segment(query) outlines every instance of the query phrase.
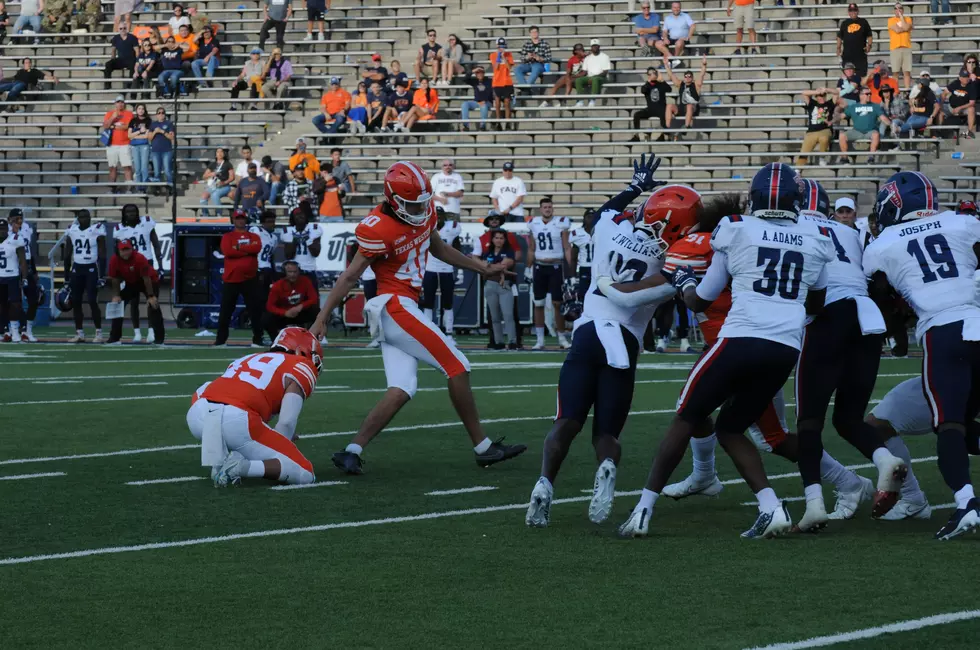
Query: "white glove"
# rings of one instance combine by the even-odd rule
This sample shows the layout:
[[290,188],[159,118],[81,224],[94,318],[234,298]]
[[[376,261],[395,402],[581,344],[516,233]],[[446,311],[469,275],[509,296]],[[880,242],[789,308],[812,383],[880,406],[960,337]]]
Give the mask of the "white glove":
[[527,282],[533,282],[533,268],[530,266],[526,266],[524,270],[524,277]]

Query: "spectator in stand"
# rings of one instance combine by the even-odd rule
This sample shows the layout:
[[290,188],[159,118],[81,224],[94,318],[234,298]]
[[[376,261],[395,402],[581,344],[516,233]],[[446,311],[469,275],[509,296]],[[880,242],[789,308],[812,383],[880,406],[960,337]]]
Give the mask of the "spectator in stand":
[[412,106],[408,112],[399,117],[404,129],[410,131],[417,122],[435,119],[439,108],[439,99],[437,91],[431,87],[428,79],[423,77],[419,83],[419,87],[413,95]]
[[[398,131],[403,130],[402,116],[406,114],[412,106],[412,97],[408,92],[409,81],[405,80],[399,80],[396,91],[388,97],[386,110],[382,122],[381,132],[388,132],[389,130]],[[393,123],[390,129],[388,123]]]
[[[634,130],[639,130],[641,121],[657,117],[663,131],[668,129],[677,110],[677,104],[667,104],[667,97],[671,90],[671,86],[660,78],[657,69],[653,67],[648,67],[646,73],[646,81],[640,90],[646,100],[646,108],[637,110],[632,117]],[[641,138],[638,133],[631,137],[630,142],[639,142]],[[666,133],[662,132],[657,141],[662,142],[667,140]]]
[[390,64],[390,71],[388,74],[386,83],[381,86],[387,97],[395,94],[400,83],[404,82],[406,88],[410,85],[407,73],[401,71],[400,62],[397,60],[392,60]]
[[864,81],[864,85],[870,89],[872,93],[872,103],[881,103],[881,98],[880,91],[885,87],[891,87],[896,94],[899,89],[897,80],[890,75],[890,67],[881,60],[875,62],[874,67]]
[[544,72],[546,64],[552,62],[552,55],[550,45],[544,40],[540,39],[538,26],[531,26],[529,30],[529,39],[523,44],[521,52],[521,63],[513,70],[517,81],[523,85],[532,85],[536,84]]
[[837,54],[841,59],[842,66],[850,63],[854,65],[859,77],[864,77],[867,73],[868,66],[867,55],[871,50],[873,42],[873,33],[867,20],[858,16],[858,6],[852,2],[848,7],[848,18],[841,21],[837,36]]
[[[683,67],[683,61],[679,58],[683,52],[685,44],[693,38],[695,30],[695,21],[685,12],[681,12],[681,2],[672,2],[671,7],[671,13],[664,17],[662,22],[661,39],[654,45],[668,59],[675,57],[671,64],[676,68]],[[673,52],[668,49],[673,47]]]
[[919,76],[919,83],[914,84],[908,94],[910,101],[916,98],[923,89],[928,88],[933,94],[937,102],[942,93],[942,88],[936,82],[932,80],[929,70],[922,70]]
[[901,3],[896,3],[894,9],[894,16],[888,19],[887,24],[889,35],[890,59],[891,69],[897,74],[902,72],[905,84],[904,88],[908,90],[911,85],[912,59],[911,38],[913,27],[912,18],[906,16]]
[[639,56],[644,57],[653,56],[656,44],[660,39],[659,35],[660,29],[660,18],[658,14],[651,12],[651,5],[650,0],[643,0],[641,3],[641,13],[633,16],[631,19],[634,25],[638,44],[640,48]]
[[970,82],[974,84],[978,83],[978,54],[971,53],[964,56],[963,66],[968,72],[970,76]]
[[124,24],[128,31],[132,29],[132,14],[137,5],[138,0],[114,0],[114,12],[113,31],[118,31]]
[[464,74],[465,71],[462,62],[464,57],[467,53],[467,46],[454,34],[450,34],[446,45],[443,50],[442,71],[442,76],[441,85],[446,86],[452,85],[455,76]]
[[745,53],[754,55],[758,54],[758,50],[756,46],[757,40],[757,36],[755,28],[755,0],[729,0],[726,11],[727,16],[732,16],[734,7],[734,18],[733,22],[736,30],[736,48],[734,52],[736,56],[742,55],[741,46],[743,38],[743,31],[747,28],[751,45],[751,50],[747,48]]
[[215,347],[225,346],[228,338],[230,322],[239,297],[243,297],[251,323],[253,347],[262,347],[262,325],[261,321],[262,307],[258,300],[261,293],[258,277],[258,257],[262,250],[261,238],[248,230],[248,217],[244,211],[236,210],[232,216],[233,230],[224,234],[221,240],[220,249],[224,257],[223,283]]
[[180,80],[183,75],[182,64],[183,51],[178,46],[174,36],[168,36],[160,55],[160,63],[161,67],[157,82],[160,95],[167,98],[171,98],[179,92],[180,86]]
[[[665,57],[664,62],[666,74],[678,89],[678,95],[674,115],[683,111],[684,117],[684,128],[689,130],[693,128],[695,118],[700,112],[700,95],[707,71],[707,61],[706,56],[702,56],[701,65],[698,77],[696,79],[693,72],[689,70],[683,73],[683,78],[679,78],[673,74],[669,60]],[[677,133],[674,137],[675,141],[679,139],[681,134]],[[669,127],[672,122],[667,122]]]
[[470,124],[469,120],[471,111],[480,110],[480,124],[478,128],[481,132],[486,130],[486,121],[489,115],[490,106],[495,102],[491,82],[486,79],[485,70],[482,66],[476,66],[473,70],[473,75],[466,78],[466,83],[473,88],[473,98],[463,102],[461,106],[461,116],[463,121],[459,130],[465,132],[470,131]]
[[[505,120],[509,120],[511,116],[512,105],[514,93],[514,81],[512,75],[512,70],[514,66],[514,62],[512,54],[506,50],[507,44],[505,38],[497,38],[497,51],[490,55],[490,60],[493,73],[492,84],[494,99],[495,118],[499,121],[493,126],[497,131],[504,130],[500,123],[502,107]],[[507,123],[507,128],[511,128],[511,124]],[[516,130],[516,122],[512,128]]]
[[318,23],[319,33],[319,41],[326,41],[325,28],[325,15],[329,9],[331,0],[306,0],[307,16],[307,34],[303,41],[310,42],[316,40],[314,36],[314,23]]
[[110,77],[115,70],[123,70],[127,79],[132,78],[135,65],[140,52],[140,45],[138,39],[129,32],[129,28],[124,24],[119,27],[119,32],[111,40],[111,45],[114,51],[114,56],[107,61],[103,73],[106,80],[104,86],[108,90],[111,86]]
[[8,11],[7,13],[5,2],[0,0],[0,46],[2,46],[7,36],[7,28],[11,25]]
[[419,80],[424,76],[431,78],[437,78],[441,66],[442,56],[441,52],[442,48],[436,41],[437,33],[435,29],[430,29],[426,31],[427,41],[421,45],[417,53],[414,69],[415,79]]
[[191,25],[191,21],[189,16],[185,14],[183,5],[179,4],[173,4],[173,15],[168,19],[168,24],[171,34],[177,34],[181,25]]
[[258,176],[258,164],[253,160],[246,164],[246,174],[240,178],[234,195],[233,210],[240,209],[249,215],[258,215],[264,208],[269,196],[269,187],[265,180]]
[[149,182],[150,133],[152,121],[144,103],[136,104],[134,115],[129,124],[129,132],[130,150],[133,163],[134,180],[137,184],[135,191],[141,193],[146,192],[146,185],[139,185]]
[[[262,82],[266,66],[261,62],[262,50],[256,47],[251,49],[248,60],[244,64],[231,89],[231,97],[234,101],[231,105],[231,110],[239,110],[243,107],[237,100],[242,90],[248,89],[250,98],[264,97]],[[256,108],[254,102],[250,108]]]
[[130,147],[129,128],[130,123],[134,116],[132,112],[126,109],[125,98],[121,95],[115,98],[114,107],[104,115],[102,126],[103,131],[111,130],[110,138],[106,150],[109,169],[109,182],[113,185],[112,192],[118,194],[119,188],[115,186],[117,178],[117,168],[122,168],[126,182],[130,183],[133,179],[133,165]]
[[292,170],[292,178],[287,184],[283,193],[283,202],[290,213],[298,208],[302,202],[308,202],[313,192],[313,186],[311,181],[307,179],[304,168],[297,167]]
[[965,124],[967,127],[966,138],[975,138],[975,121],[977,93],[976,85],[970,82],[969,73],[966,69],[961,69],[957,79],[952,82],[943,90],[942,97],[945,103],[942,110],[944,116],[943,123],[961,126]]
[[[586,74],[583,68],[583,64],[585,57],[584,45],[580,43],[576,43],[573,47],[573,52],[566,64],[566,73],[558,79],[555,83],[546,93],[547,96],[554,96],[560,88],[564,87],[566,96],[570,95],[573,89],[573,85],[576,79]],[[543,100],[540,106],[543,108],[548,106],[548,100]],[[557,108],[561,106],[558,100],[554,100],[554,106]]]
[[235,175],[237,179],[243,179],[247,174],[248,165],[253,162],[253,152],[250,146],[246,144],[242,146],[240,151],[242,155],[242,160],[235,165]]
[[276,45],[281,51],[285,46],[284,36],[288,21],[291,17],[293,12],[291,4],[292,0],[265,0],[264,13],[265,20],[260,30],[259,44],[259,48],[264,50],[266,41],[269,36],[270,29],[275,29],[276,35]]
[[[46,20],[45,31],[54,34],[60,34],[67,33],[73,9],[73,4],[72,0],[48,0],[46,3]],[[63,38],[58,40],[63,43],[68,41]]]
[[844,107],[859,100],[859,92],[862,87],[860,78],[858,74],[854,63],[849,62],[844,64],[841,78],[837,82],[838,93],[840,97],[841,106]]
[[867,164],[873,164],[875,159],[874,154],[877,150],[880,142],[879,124],[890,125],[890,120],[885,116],[881,105],[871,103],[871,91],[867,88],[862,88],[859,93],[859,102],[849,104],[842,113],[851,120],[851,129],[840,131],[839,142],[841,153],[840,160],[841,164],[850,164],[850,159],[847,155],[849,144],[866,140],[870,140],[870,155],[867,159]]
[[[890,85],[882,87],[880,92],[881,98],[881,105],[885,115],[890,121],[890,131],[893,136],[897,136],[901,127],[909,117],[909,105],[903,94],[898,91]],[[882,137],[886,135],[888,128],[883,122],[879,127],[879,132]]]
[[99,23],[104,19],[101,0],[80,0],[77,11],[74,15],[72,21],[73,30],[77,33],[95,33],[99,31]]
[[[323,94],[320,101],[321,114],[314,117],[312,123],[321,133],[331,135],[336,134],[338,130],[346,121],[346,114],[350,107],[352,96],[341,87],[341,81],[339,77],[331,77],[330,86]],[[327,121],[333,121],[328,128]]]
[[153,51],[159,55],[163,45],[164,40],[161,35],[158,27],[154,26],[150,29],[150,32],[145,40],[148,40]]
[[[838,91],[824,87],[811,90],[804,90],[801,94],[806,103],[805,109],[807,116],[807,131],[802,143],[801,154],[805,154],[812,151],[829,152],[831,144],[835,112],[838,98]],[[799,168],[809,163],[806,156],[799,156],[795,162]],[[820,157],[818,161],[821,166],[826,166],[828,162],[826,157]]]
[[[6,102],[15,102],[24,91],[35,88],[42,80],[57,83],[58,79],[52,74],[33,67],[31,58],[25,57],[22,61],[22,67],[14,74],[13,81],[0,84],[0,93],[7,91]],[[3,112],[16,112],[16,108],[9,105],[3,108]]]
[[301,274],[299,264],[292,259],[282,264],[285,277],[272,284],[265,305],[265,312],[262,319],[263,328],[271,340],[275,339],[283,328],[290,326],[299,326],[308,329],[314,322],[319,310],[319,298],[316,288],[309,278]]
[[[601,95],[602,87],[608,79],[608,73],[612,66],[609,56],[601,51],[599,39],[590,39],[590,54],[584,58],[582,65],[586,75],[578,77],[575,81],[576,94],[582,95],[587,93],[593,95]],[[588,101],[588,107],[594,107],[596,102],[594,98]],[[584,100],[576,101],[576,107],[585,106]]]
[[311,182],[320,174],[320,164],[316,157],[311,153],[307,152],[307,144],[304,137],[299,137],[296,141],[296,150],[289,160],[288,165],[291,171],[298,169],[302,171],[307,181]]
[[441,162],[441,170],[430,177],[433,194],[433,202],[444,211],[446,218],[450,221],[458,221],[461,213],[460,206],[465,189],[465,184],[461,175],[455,172],[455,165],[452,159],[447,158]]
[[[44,0],[21,0],[20,7],[20,12],[14,24],[13,30],[14,34],[22,34],[26,31],[24,27],[29,28],[29,32],[36,35],[41,32],[41,15],[44,9]],[[34,38],[35,45],[39,43],[38,39]]]
[[[204,72],[206,69],[206,77],[210,79],[214,78],[216,72],[220,65],[220,45],[218,41],[214,36],[212,27],[206,25],[201,33],[196,57],[192,64],[192,70],[196,78],[200,80],[205,77]],[[200,82],[200,86],[206,88],[209,84],[206,82]]]
[[193,33],[188,25],[181,25],[175,39],[179,48],[182,52],[181,58],[182,62],[182,72],[187,75],[192,73],[192,62],[196,59],[198,48],[198,43]]
[[493,208],[505,221],[511,216],[519,219],[524,217],[525,213],[523,205],[527,192],[523,180],[513,174],[514,164],[509,161],[502,165],[502,176],[497,178],[494,182],[489,195],[493,204]]
[[[207,189],[202,193],[200,202],[202,206],[212,205],[221,206],[221,200],[231,192],[235,177],[235,170],[227,159],[228,150],[223,147],[217,147],[215,155],[215,160],[209,164],[203,176]],[[208,209],[201,209],[201,217],[209,217]]]
[[490,312],[494,343],[487,347],[500,350],[505,348],[505,336],[510,349],[516,349],[517,345],[516,325],[514,316],[513,271],[515,264],[515,252],[509,243],[507,231],[498,228],[490,231],[490,240],[489,245],[479,258],[491,265],[502,265],[504,270],[492,275],[485,276],[484,297]]
[[320,177],[314,180],[313,191],[319,206],[318,214],[320,222],[325,223],[343,222],[344,218],[342,200],[345,194],[344,190],[340,187],[336,179],[333,175],[334,168],[332,163],[326,163],[322,166]]
[[269,185],[270,189],[268,203],[274,205],[290,179],[288,169],[282,163],[273,160],[271,156],[267,155],[262,158],[261,174]]
[[[941,18],[936,15],[940,13],[940,0],[930,0],[930,13],[934,15],[932,21],[934,25],[944,24],[954,22],[953,17],[948,15]],[[949,14],[951,11],[949,0],[941,0],[941,13],[945,14]]]
[[352,97],[351,103],[351,107],[348,113],[348,129],[351,134],[363,133],[367,133],[368,111],[368,100],[367,87],[365,81],[358,82],[357,89]]
[[150,142],[150,151],[155,175],[161,180],[165,180],[168,185],[164,190],[167,195],[171,195],[173,180],[173,147],[175,139],[174,125],[167,117],[165,108],[161,106],[156,109],[154,119],[151,123]]
[[386,85],[388,77],[388,71],[382,64],[382,55],[376,52],[371,57],[371,65],[365,68],[361,73],[361,78],[370,85],[373,82],[378,82],[383,87]]
[[356,192],[355,176],[350,166],[347,162],[342,160],[343,151],[339,148],[334,148],[330,150],[331,159],[331,163],[333,167],[332,174],[341,188],[347,192]]
[[379,82],[375,81],[371,83],[367,96],[367,115],[366,130],[373,133],[381,130],[383,123],[384,115],[387,109],[385,102],[385,97],[382,90],[382,86]]
[[[108,269],[108,278],[112,281],[113,303],[138,303],[141,293],[147,297],[147,307],[149,323],[154,332],[153,344],[160,345],[164,344],[165,332],[162,311],[158,302],[159,288],[159,275],[150,262],[142,255],[133,249],[133,244],[128,240],[120,240],[117,245],[115,254],[110,258]],[[108,344],[118,344],[122,336],[123,316],[111,320]]]
[[910,92],[910,115],[908,119],[899,130],[899,134],[913,136],[915,131],[923,130],[935,124],[939,118],[941,111],[940,102],[933,86],[939,87],[931,79],[928,73],[923,71],[916,88],[913,89],[914,95]]
[[278,101],[273,104],[273,110],[285,110],[286,104],[283,100],[288,92],[293,74],[293,70],[291,62],[283,56],[281,48],[273,48],[272,55],[265,65],[261,75],[264,80],[260,90],[260,96],[265,97],[275,95]]
[[[159,74],[159,62],[160,56],[153,50],[152,45],[149,40],[144,40],[141,45],[140,49],[140,53],[137,59],[131,84],[131,88],[136,89],[149,89],[155,85],[155,81]],[[142,93],[142,99],[149,99],[149,93]]]

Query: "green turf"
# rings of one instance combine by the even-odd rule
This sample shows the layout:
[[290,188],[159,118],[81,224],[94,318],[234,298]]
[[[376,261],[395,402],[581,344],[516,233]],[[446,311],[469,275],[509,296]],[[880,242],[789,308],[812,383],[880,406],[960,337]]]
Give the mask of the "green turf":
[[[276,492],[259,480],[231,490],[216,490],[206,481],[128,487],[130,481],[205,474],[195,448],[83,459],[8,463],[3,461],[192,444],[185,422],[190,393],[244,350],[116,348],[0,345],[1,476],[64,471],[66,476],[0,482],[4,518],[0,559],[513,505],[509,509],[171,548],[0,566],[0,634],[4,647],[170,647],[195,645],[301,647],[575,647],[742,648],[842,632],[977,607],[976,536],[941,544],[931,538],[950,511],[937,511],[929,522],[874,523],[863,510],[856,520],[833,525],[822,535],[747,544],[737,536],[755,517],[745,485],[729,485],[719,498],[658,503],[649,540],[620,541],[613,534],[635,503],[635,496],[619,497],[610,522],[597,527],[586,520],[587,501],[556,504],[547,530],[526,530],[523,505],[538,475],[541,442],[549,426],[561,353],[473,354],[473,382],[483,419],[529,418],[487,425],[488,433],[529,444],[529,452],[512,462],[486,470],[477,468],[461,425],[425,429],[422,425],[456,422],[439,373],[420,372],[422,390],[392,425],[403,428],[380,437],[366,453],[366,475],[346,478],[331,467],[330,453],[342,448],[385,384],[379,353],[355,349],[330,349],[318,391],[301,414],[299,446],[316,466],[318,480],[342,480],[349,484]],[[642,356],[638,387],[624,442],[618,489],[639,490],[693,355]],[[842,645],[855,648],[975,648],[980,619]],[[594,461],[586,432],[572,449],[556,487],[556,498],[584,497],[592,482]],[[917,360],[885,360],[877,388],[876,398],[920,368]],[[933,461],[913,466],[934,505],[951,501]],[[828,430],[826,445],[845,464],[866,462]],[[935,455],[933,438],[908,439],[913,458]],[[780,497],[801,494],[798,478],[772,481]],[[480,486],[497,490],[448,496],[426,496],[426,492]],[[782,458],[766,457],[771,475],[793,470]],[[737,476],[721,451],[717,461],[722,480]],[[686,458],[674,478],[681,478],[690,466]],[[789,507],[797,519],[803,512],[798,501]]]

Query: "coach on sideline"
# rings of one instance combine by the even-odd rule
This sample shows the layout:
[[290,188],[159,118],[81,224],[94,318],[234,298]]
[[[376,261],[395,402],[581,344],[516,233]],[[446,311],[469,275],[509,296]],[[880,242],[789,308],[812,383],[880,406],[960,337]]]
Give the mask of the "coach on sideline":
[[230,322],[239,297],[242,296],[251,320],[252,340],[252,347],[262,347],[262,340],[260,290],[258,276],[258,257],[262,249],[262,244],[259,235],[248,231],[248,217],[244,211],[236,210],[232,215],[233,230],[224,234],[221,240],[220,249],[224,257],[223,281],[222,294],[215,345],[220,346],[225,345],[229,335]]
[[[158,301],[159,285],[159,277],[156,271],[145,257],[133,249],[132,243],[128,240],[120,240],[116,252],[110,259],[107,276],[111,279],[113,291],[112,303],[136,301],[137,305],[141,293],[147,296],[148,314],[149,323],[154,333],[154,344],[163,345],[165,333],[162,312]],[[112,319],[108,344],[118,344],[122,335],[123,317]]]
[[289,326],[300,326],[307,329],[315,322],[319,309],[318,292],[309,278],[301,274],[299,264],[292,259],[282,264],[286,276],[274,283],[269,292],[262,321],[263,328],[274,341],[280,330]]

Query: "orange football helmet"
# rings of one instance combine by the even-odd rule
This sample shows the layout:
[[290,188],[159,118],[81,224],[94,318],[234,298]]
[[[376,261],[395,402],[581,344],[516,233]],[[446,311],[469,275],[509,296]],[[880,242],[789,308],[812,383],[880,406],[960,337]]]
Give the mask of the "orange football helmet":
[[642,222],[637,223],[636,228],[645,232],[659,244],[664,252],[675,242],[697,229],[703,205],[699,193],[689,186],[673,184],[659,188],[647,198],[642,207]]
[[429,208],[432,197],[432,189],[430,181],[425,173],[416,163],[400,161],[391,165],[386,172],[384,179],[384,195],[386,200],[398,217],[410,225],[416,227],[424,225],[430,216]]
[[271,351],[278,351],[287,352],[308,358],[319,373],[322,367],[322,347],[318,339],[305,329],[297,326],[289,326],[280,331],[271,347]]

